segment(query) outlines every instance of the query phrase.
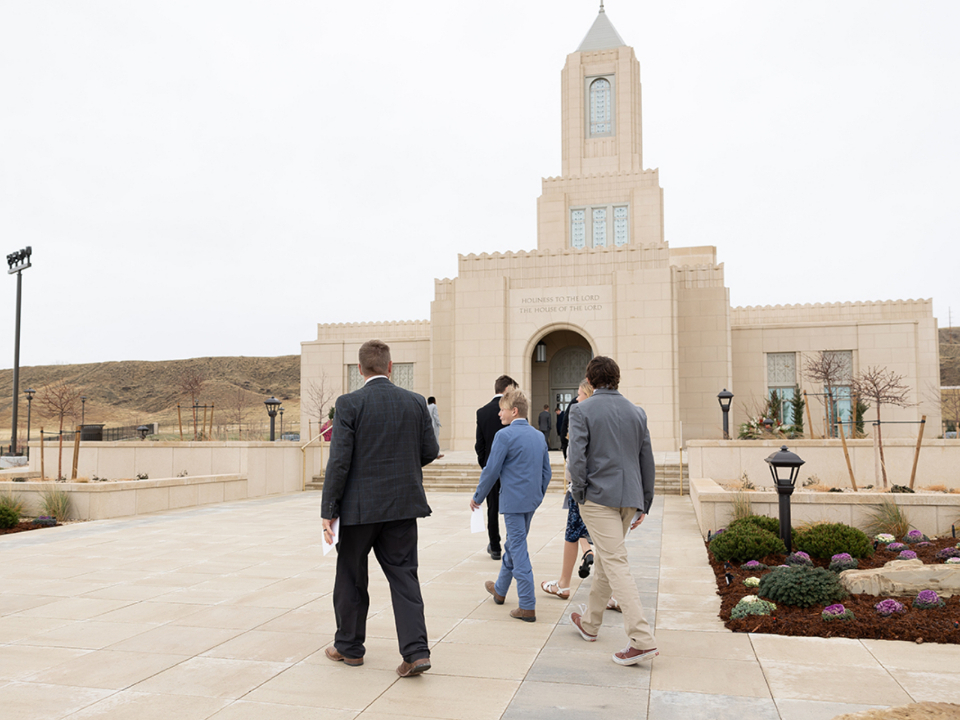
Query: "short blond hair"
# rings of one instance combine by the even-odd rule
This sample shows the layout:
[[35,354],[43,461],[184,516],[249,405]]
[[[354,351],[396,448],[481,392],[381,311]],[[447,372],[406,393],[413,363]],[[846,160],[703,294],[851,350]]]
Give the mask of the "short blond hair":
[[519,389],[513,388],[508,388],[504,393],[500,400],[500,408],[505,409],[517,408],[518,414],[518,418],[527,418],[529,409],[529,403],[526,397]]
[[594,392],[594,388],[585,377],[580,383],[579,388],[583,390],[584,393],[588,398],[591,397]]

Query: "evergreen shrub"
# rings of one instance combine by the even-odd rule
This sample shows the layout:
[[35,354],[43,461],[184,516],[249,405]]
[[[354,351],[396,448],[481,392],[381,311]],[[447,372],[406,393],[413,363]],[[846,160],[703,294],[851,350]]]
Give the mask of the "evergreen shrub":
[[838,554],[846,553],[855,558],[862,558],[872,556],[874,549],[870,539],[863,531],[841,523],[828,523],[813,526],[808,529],[795,533],[793,537],[794,545],[801,550],[813,557],[826,559]]
[[774,534],[747,523],[728,527],[722,534],[714,537],[709,546],[710,550],[718,560],[726,561],[730,560],[738,562],[760,558],[775,553],[783,554],[786,550],[782,540]]
[[743,524],[748,524],[779,536],[779,520],[771,517],[759,515],[751,515],[731,522],[729,527],[732,527]]
[[815,605],[829,605],[845,598],[848,594],[840,583],[837,574],[825,569],[806,566],[794,566],[776,571],[761,578],[759,593],[760,597],[767,598],[773,602],[800,607],[809,607]]
[[11,508],[7,506],[0,506],[0,529],[7,529],[15,527],[19,521],[19,514]]

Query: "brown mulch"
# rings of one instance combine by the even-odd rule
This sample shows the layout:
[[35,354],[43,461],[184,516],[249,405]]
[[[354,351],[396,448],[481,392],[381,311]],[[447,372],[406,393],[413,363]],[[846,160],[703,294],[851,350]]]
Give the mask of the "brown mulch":
[[33,530],[42,529],[47,526],[37,525],[28,520],[22,520],[15,527],[4,529],[0,529],[0,535],[10,534],[15,533]]
[[[748,588],[742,583],[745,578],[751,576],[761,577],[771,571],[751,572],[740,569],[740,563],[718,561],[710,554],[710,561],[715,573],[722,602],[720,616],[728,629],[737,632],[764,633],[795,636],[822,637],[838,637],[960,644],[960,595],[945,599],[945,607],[937,609],[912,609],[913,596],[895,598],[907,608],[905,613],[889,617],[881,617],[873,608],[881,598],[870,595],[851,595],[840,602],[855,615],[855,619],[824,621],[821,617],[822,606],[802,608],[778,604],[773,616],[751,616],[738,620],[729,619],[732,609],[744,595],[758,594],[757,588]],[[929,547],[909,546],[924,563],[941,564],[934,556],[939,549],[956,546],[957,539],[948,537],[932,541]],[[886,551],[881,545],[872,557],[859,559],[859,569],[877,568],[896,558],[896,553]],[[785,555],[772,555],[758,560],[771,567],[784,563]],[[826,568],[830,561],[813,558],[813,565]],[[728,585],[726,578],[728,572],[734,577]]]

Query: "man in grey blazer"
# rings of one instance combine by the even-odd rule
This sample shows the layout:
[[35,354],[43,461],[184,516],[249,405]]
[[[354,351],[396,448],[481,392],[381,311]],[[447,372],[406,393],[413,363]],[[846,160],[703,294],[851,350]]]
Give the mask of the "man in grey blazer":
[[630,571],[625,542],[626,533],[640,525],[651,507],[654,495],[655,465],[645,412],[618,393],[620,372],[616,362],[609,357],[597,356],[592,359],[586,369],[587,379],[595,389],[594,396],[570,407],[568,463],[572,498],[578,502],[580,513],[594,543],[595,554],[594,577],[585,611],[571,613],[571,620],[585,641],[595,641],[602,622],[603,613],[612,594],[616,597],[622,610],[629,643],[625,649],[614,654],[612,659],[620,665],[632,665],[659,655],[652,630],[644,617],[638,589]]
[[334,645],[324,650],[328,658],[352,666],[363,665],[366,620],[369,608],[368,581],[368,556],[372,548],[390,586],[399,645],[403,661],[396,671],[403,677],[420,674],[431,667],[422,597],[418,578],[417,519],[431,514],[422,484],[422,467],[437,458],[439,448],[424,397],[393,385],[388,378],[393,368],[388,345],[374,339],[360,346],[359,369],[366,382],[362,388],[337,398],[329,460],[326,469],[321,508],[325,543],[332,539],[332,520],[340,518],[337,566],[333,598],[337,627]]

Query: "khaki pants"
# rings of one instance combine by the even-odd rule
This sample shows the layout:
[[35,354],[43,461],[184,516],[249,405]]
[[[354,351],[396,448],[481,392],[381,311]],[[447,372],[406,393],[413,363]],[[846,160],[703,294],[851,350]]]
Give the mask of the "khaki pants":
[[638,590],[630,571],[625,542],[625,537],[636,512],[636,508],[620,508],[603,506],[588,501],[579,506],[580,513],[594,543],[594,575],[586,609],[581,621],[583,630],[592,635],[598,634],[604,611],[612,594],[616,598],[622,610],[625,630],[633,648],[644,650],[655,648],[656,642],[649,624],[644,617]]

